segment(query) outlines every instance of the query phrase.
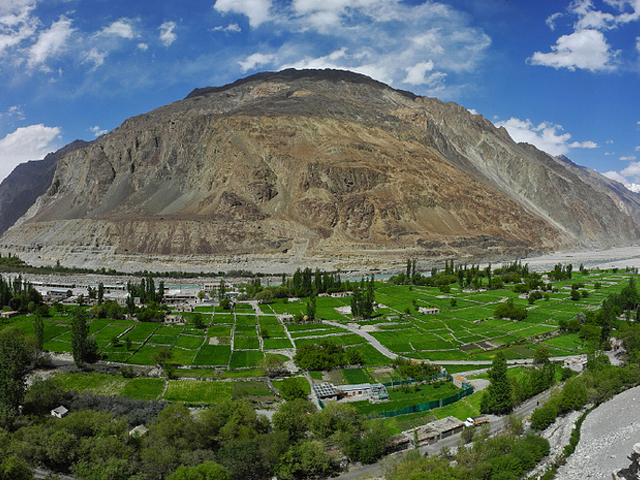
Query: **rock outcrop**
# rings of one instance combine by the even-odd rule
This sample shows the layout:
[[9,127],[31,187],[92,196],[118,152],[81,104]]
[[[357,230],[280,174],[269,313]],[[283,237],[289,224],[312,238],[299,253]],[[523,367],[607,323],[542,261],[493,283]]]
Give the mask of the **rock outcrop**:
[[563,248],[598,247],[628,244],[637,241],[640,197],[592,171],[552,157],[528,145],[514,143],[505,130],[455,104],[392,89],[365,76],[343,71],[290,70],[255,75],[223,87],[196,89],[183,100],[125,121],[119,128],[60,159],[50,187],[0,240],[0,249],[17,253],[34,263],[61,263],[120,267],[144,259],[165,264],[170,269],[193,262],[201,268],[234,268],[240,260],[257,270],[289,271],[302,264],[347,268],[356,265],[379,268],[407,258],[482,258],[511,257]]

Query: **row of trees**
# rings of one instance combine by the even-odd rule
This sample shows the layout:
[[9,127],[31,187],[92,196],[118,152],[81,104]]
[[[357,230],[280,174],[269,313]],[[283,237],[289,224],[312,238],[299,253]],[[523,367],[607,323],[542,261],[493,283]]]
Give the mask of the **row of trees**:
[[[341,457],[370,464],[386,452],[390,438],[380,424],[367,424],[351,404],[332,404],[318,412],[307,400],[297,399],[282,404],[275,413],[271,422],[265,417],[257,415],[252,404],[246,399],[218,402],[194,415],[183,404],[170,404],[158,412],[159,402],[121,402],[104,397],[63,395],[51,381],[36,384],[28,405],[28,413],[13,432],[0,430],[0,475],[8,471],[12,472],[11,480],[29,479],[31,466],[39,465],[55,473],[70,474],[81,480],[126,479],[133,478],[149,480],[197,480],[201,479],[232,480],[258,480],[276,475],[284,480],[323,476],[338,470]],[[63,400],[74,407],[64,419],[53,419],[47,413],[52,402]],[[143,421],[150,429],[145,436],[129,436],[129,430]]]
[[0,275],[0,307],[8,307],[15,311],[24,312],[34,312],[37,307],[42,304],[42,298],[38,291],[33,287],[31,283],[25,280],[19,275],[12,280],[6,279]]
[[361,365],[363,362],[362,354],[356,349],[347,349],[341,345],[328,342],[325,340],[317,344],[305,344],[298,346],[294,359],[295,362],[300,368],[308,370],[330,370],[334,368],[350,365]]

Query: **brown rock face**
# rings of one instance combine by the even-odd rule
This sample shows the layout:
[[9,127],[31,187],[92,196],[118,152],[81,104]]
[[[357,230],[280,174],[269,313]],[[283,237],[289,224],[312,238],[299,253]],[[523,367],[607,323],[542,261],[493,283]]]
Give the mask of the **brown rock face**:
[[184,100],[131,119],[87,147],[69,153],[60,160],[50,188],[0,241],[0,248],[26,253],[43,263],[59,259],[70,264],[88,260],[109,265],[141,256],[170,264],[178,258],[218,265],[233,263],[239,258],[252,262],[347,266],[367,260],[377,266],[408,256],[435,258],[445,256],[472,257],[521,256],[532,251],[625,244],[638,239],[639,200],[631,194],[624,198],[594,172],[585,173],[572,163],[552,158],[530,146],[515,144],[504,131],[457,105],[394,90],[359,74],[331,71],[286,71],[253,76],[225,87],[196,90]]

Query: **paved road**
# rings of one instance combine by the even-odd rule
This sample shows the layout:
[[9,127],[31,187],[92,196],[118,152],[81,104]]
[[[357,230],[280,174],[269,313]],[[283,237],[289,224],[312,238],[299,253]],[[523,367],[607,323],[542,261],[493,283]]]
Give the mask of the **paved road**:
[[[375,477],[383,475],[383,469],[381,463],[379,462],[374,464],[361,466],[354,469],[335,478],[342,480],[355,480],[360,479],[366,475]],[[529,417],[538,404],[542,404],[550,398],[550,390],[548,390],[524,402],[514,410],[515,414],[524,418]],[[433,455],[439,453],[443,447],[451,448],[457,446],[461,434],[457,434],[433,444],[424,446],[419,448],[421,454]],[[490,416],[490,431],[492,435],[497,433],[505,428],[506,424],[506,417]],[[391,455],[384,458],[389,459],[400,459],[410,451],[408,449]]]

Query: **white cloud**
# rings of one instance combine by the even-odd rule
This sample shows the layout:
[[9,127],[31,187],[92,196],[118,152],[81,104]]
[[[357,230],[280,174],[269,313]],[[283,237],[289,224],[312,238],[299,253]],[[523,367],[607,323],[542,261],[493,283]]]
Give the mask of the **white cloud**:
[[233,13],[240,14],[247,16],[249,20],[250,26],[254,28],[271,19],[270,10],[272,6],[271,0],[217,0],[212,8],[223,14]]
[[36,43],[30,47],[28,57],[28,64],[30,68],[40,66],[47,71],[49,69],[43,64],[51,57],[55,56],[65,49],[68,41],[75,29],[71,26],[72,21],[62,15],[58,21],[54,22],[48,30],[41,32]]
[[468,107],[467,111],[473,115],[477,115],[479,114],[476,110],[472,108],[470,110]]
[[567,133],[560,133],[564,129],[559,125],[553,124],[545,121],[535,126],[529,119],[521,120],[513,117],[505,121],[494,122],[496,126],[505,128],[514,141],[528,143],[545,152],[554,156],[567,154],[571,148],[598,148],[597,144],[591,141],[579,142],[574,142],[570,143],[571,134]]
[[136,45],[137,49],[141,51],[147,51],[149,48],[148,44],[141,42]]
[[230,23],[229,25],[225,26],[218,26],[213,28],[212,30],[214,31],[218,31],[229,32],[238,33],[242,31],[241,27],[236,23]]
[[107,27],[106,27],[100,32],[105,35],[112,35],[123,38],[128,39],[132,39],[138,36],[135,32],[130,20],[124,18],[114,22]]
[[162,24],[159,28],[160,32],[159,36],[162,43],[165,47],[169,46],[177,39],[177,35],[173,31],[177,26],[175,22],[171,21],[167,21]]
[[427,72],[431,72],[435,66],[433,61],[429,60],[430,61],[416,63],[416,64],[405,69],[407,71],[407,75],[403,81],[403,83],[407,83],[413,85],[417,85],[421,84],[426,83],[426,76]]
[[605,176],[621,183],[627,188],[635,192],[640,192],[640,162],[632,161],[629,165],[620,171],[611,171],[604,173]]
[[640,152],[640,146],[636,146],[635,149],[635,151]]
[[58,127],[48,127],[42,124],[38,124],[20,128],[0,139],[0,180],[4,179],[19,164],[31,160],[35,160],[42,159],[48,153],[57,149],[56,143],[62,130]]
[[107,133],[108,133],[108,130],[104,129],[102,129],[98,126],[94,126],[89,128],[89,129],[94,135],[94,137],[98,137]]
[[25,118],[24,114],[20,105],[13,105],[8,108],[6,112],[2,113],[0,113],[0,118],[5,117],[9,118],[14,117],[18,118],[18,120],[24,120]]
[[636,156],[632,155],[626,155],[620,157],[620,160],[625,161],[634,161],[638,158]]
[[37,28],[37,19],[30,14],[34,7],[34,2],[10,2],[4,6],[0,1],[0,58],[8,50],[19,45],[24,41],[34,36]]
[[582,30],[568,35],[564,35],[558,38],[556,45],[551,46],[552,53],[535,52],[529,60],[532,65],[550,66],[557,69],[564,68],[574,72],[576,68],[592,71],[602,71],[613,70],[618,52],[612,50],[603,34],[596,30]]
[[[276,29],[294,34],[291,40],[287,40],[278,48],[263,48],[255,52],[267,56],[275,68],[336,68],[362,73],[382,82],[397,86],[404,84],[419,94],[437,94],[441,98],[447,98],[454,89],[446,84],[451,74],[474,72],[482,61],[492,41],[482,30],[469,25],[469,17],[447,5],[433,1],[416,5],[396,0],[294,0],[289,9],[285,3],[271,21]],[[244,59],[241,64],[244,72],[254,67]],[[218,0],[216,8],[232,4]],[[327,47],[332,53],[327,55]]]
[[85,53],[83,63],[92,63],[93,65],[90,71],[95,71],[99,66],[103,65],[107,54],[106,52],[101,52],[96,48],[92,48],[90,51]]
[[[551,30],[555,30],[557,18],[566,15],[576,18],[572,26],[574,32],[562,36],[550,47],[552,51],[548,53],[536,52],[528,60],[535,65],[551,66],[557,69],[566,68],[572,71],[576,69],[584,69],[592,72],[616,70],[618,66],[616,61],[621,51],[612,48],[602,32],[619,28],[629,23],[640,19],[640,0],[602,0],[610,11],[595,8],[593,0],[573,0],[569,5],[565,13],[556,13],[547,18],[546,22]],[[640,36],[636,41],[636,48],[640,53]]]
[[246,58],[244,61],[240,61],[238,62],[240,66],[243,73],[256,68],[257,67],[264,67],[262,66],[273,64],[277,56],[270,54],[254,53]]
[[592,141],[585,141],[583,142],[573,142],[569,144],[569,148],[593,149],[598,148],[598,144]]
[[563,14],[559,12],[557,12],[548,17],[545,21],[545,22],[552,31],[555,30],[555,23],[557,19],[563,16]]

